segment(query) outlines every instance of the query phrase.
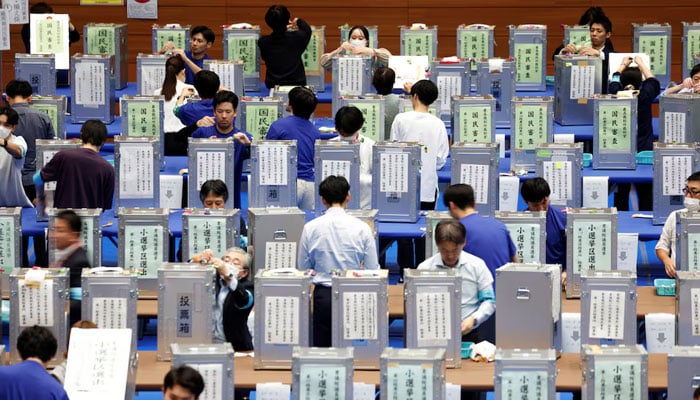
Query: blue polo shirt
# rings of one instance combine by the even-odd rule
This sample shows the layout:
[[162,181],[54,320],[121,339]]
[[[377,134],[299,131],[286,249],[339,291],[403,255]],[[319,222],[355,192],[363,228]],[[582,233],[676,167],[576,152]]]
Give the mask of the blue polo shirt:
[[268,140],[297,140],[297,178],[306,181],[314,182],[314,145],[316,140],[321,138],[319,130],[310,121],[297,116],[288,116],[272,123],[266,136]]
[[563,272],[566,270],[566,233],[567,215],[560,209],[550,205],[547,212],[546,219],[546,263],[551,264],[561,264]]
[[463,250],[484,260],[484,261],[493,276],[495,276],[495,270],[505,264],[511,261],[512,257],[517,253],[517,249],[511,238],[508,230],[504,223],[493,218],[482,216],[478,214],[472,214],[459,220],[464,226],[466,230],[466,244]]
[[[196,65],[201,69],[203,69],[204,60],[211,59],[207,53],[202,59],[194,59],[190,50],[186,50],[185,55]],[[193,84],[195,75],[187,64],[185,63],[186,76],[185,83],[189,84]]]
[[213,99],[207,99],[198,101],[186,103],[179,107],[176,107],[174,111],[176,115],[184,125],[188,126],[196,123],[197,121],[206,116],[214,117],[213,104]]

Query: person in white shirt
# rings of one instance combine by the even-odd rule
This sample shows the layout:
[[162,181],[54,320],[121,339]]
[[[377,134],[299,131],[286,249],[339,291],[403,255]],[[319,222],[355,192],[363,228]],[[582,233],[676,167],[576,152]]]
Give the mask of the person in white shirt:
[[175,114],[174,110],[181,95],[192,96],[197,93],[193,86],[185,83],[186,70],[184,60],[176,55],[166,59],[165,76],[163,84],[160,89],[155,90],[154,95],[163,95],[165,99],[164,110],[164,117],[163,126],[164,128],[167,151],[170,154],[170,147],[179,145],[174,142],[176,133],[186,127]]
[[664,264],[666,274],[670,277],[676,278],[676,264],[675,260],[676,256],[676,235],[677,211],[700,211],[700,170],[690,175],[687,179],[687,183],[683,191],[685,195],[684,204],[685,208],[671,212],[666,221],[659,239],[655,248],[655,252],[660,261]]
[[371,209],[372,175],[372,153],[375,142],[374,140],[359,133],[365,121],[362,111],[353,106],[343,106],[336,112],[335,119],[335,127],[339,134],[339,136],[331,140],[341,140],[359,144],[360,162],[360,209]]
[[[420,210],[434,210],[438,192],[438,180],[437,171],[445,165],[449,152],[449,144],[445,125],[439,118],[429,113],[429,107],[438,97],[438,88],[434,83],[428,80],[421,80],[412,85],[406,85],[405,89],[410,93],[413,111],[399,113],[395,118],[391,128],[390,140],[395,141],[416,142],[421,145]],[[399,254],[408,255],[410,259],[406,261],[405,256],[400,257],[399,264],[402,274],[405,267],[413,268],[425,259],[425,238],[420,238],[413,241],[409,239],[399,239]],[[412,247],[415,242],[415,252]],[[416,260],[411,260],[414,255]]]
[[668,94],[681,93],[700,93],[700,63],[694,66],[690,72],[690,77],[683,80],[680,84],[670,87],[665,90],[664,95]]
[[17,112],[11,108],[0,107],[0,207],[31,207],[32,205],[24,190],[22,182],[22,170],[24,163],[24,159],[27,152],[27,144],[24,138],[19,136],[15,136],[14,132],[17,127],[19,120],[19,116]]

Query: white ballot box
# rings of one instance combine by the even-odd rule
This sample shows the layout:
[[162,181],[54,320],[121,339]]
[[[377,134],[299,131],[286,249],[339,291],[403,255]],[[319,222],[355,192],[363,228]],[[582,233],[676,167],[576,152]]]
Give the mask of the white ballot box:
[[682,41],[683,43],[683,55],[682,76],[686,77],[690,76],[690,71],[692,70],[693,66],[699,64],[697,55],[700,55],[700,22],[681,22],[683,29]]
[[13,270],[21,268],[21,254],[22,248],[21,207],[8,208],[2,207],[0,209],[0,268],[2,271],[0,274],[0,295],[4,297],[8,295],[9,291],[9,277]]
[[320,56],[325,53],[325,26],[316,26],[312,25],[312,34],[309,42],[302,56],[302,60],[306,76],[307,84],[314,87],[317,92],[325,92],[325,71],[320,63]]
[[554,349],[559,355],[561,351],[561,266],[557,264],[535,264],[508,263],[496,270],[495,278],[496,294],[496,340],[499,348],[510,349]]
[[244,96],[239,97],[238,116],[235,121],[236,125],[239,129],[252,135],[255,140],[264,140],[271,124],[278,119],[282,117],[286,105],[280,97],[251,97]]
[[155,208],[160,206],[160,166],[161,142],[159,137],[118,135],[114,139],[114,165],[116,182],[115,187],[115,209],[122,207],[140,207]]
[[140,290],[153,292],[157,291],[157,284],[158,270],[164,261],[168,260],[170,231],[169,227],[169,211],[165,209],[150,209],[131,208],[127,209],[118,209],[118,240],[120,244],[118,248],[118,266],[138,274]]
[[161,89],[164,81],[166,70],[167,55],[139,53],[136,58],[137,84],[137,95],[153,95],[157,89]]
[[296,140],[256,140],[251,145],[251,173],[249,183],[249,207],[293,207],[297,205],[297,147]]
[[[80,148],[82,143],[78,140],[70,139],[36,139],[35,143],[36,149],[36,166],[37,170],[41,170],[52,159],[54,155],[63,150]],[[53,208],[54,203],[54,199],[56,188],[56,182],[53,181],[44,183],[45,204],[47,209]],[[48,214],[37,208],[36,210],[38,223],[48,221]]]
[[593,156],[592,165],[593,169],[636,169],[637,135],[637,105],[638,101],[637,97],[627,98],[622,98],[612,95],[600,95],[593,98],[594,108]]
[[257,271],[255,279],[255,333],[253,338],[255,351],[254,364],[254,369],[291,369],[293,349],[297,346],[306,347],[310,346],[311,322],[310,307],[311,293],[310,289],[311,277],[306,275],[301,271],[289,269],[285,270],[268,270]]
[[387,283],[388,269],[380,270],[362,270],[342,271],[340,275],[333,275],[332,280],[332,327],[332,342],[334,348],[354,348],[354,366],[359,369],[379,369],[379,358],[382,352],[388,345],[388,300]]
[[542,400],[553,400],[557,399],[556,386],[556,377],[558,373],[556,366],[556,352],[552,349],[500,349],[496,350],[494,388],[495,400],[504,400],[516,398],[530,398]]
[[612,271],[617,269],[617,249],[618,217],[616,208],[596,209],[579,208],[568,211],[567,216],[566,234],[567,240],[566,259],[567,271],[566,294],[567,298],[579,297],[581,288],[581,276],[584,271]]
[[54,128],[55,134],[58,139],[66,139],[66,121],[65,117],[67,112],[67,99],[64,95],[56,96],[48,96],[32,95],[32,100],[30,104],[30,107],[37,110],[45,112],[49,117]]
[[547,25],[526,24],[521,25],[509,25],[509,42],[510,56],[515,59],[516,67],[516,86],[517,90],[526,91],[544,91],[546,87],[546,63],[548,58],[547,49]]
[[260,63],[261,57],[257,42],[260,37],[260,28],[257,24],[249,28],[233,28],[224,26],[223,33],[224,59],[229,60],[238,60],[243,61],[244,87],[245,91],[260,91]]
[[[56,339],[58,344],[56,356],[45,365],[52,368],[64,361],[64,353],[67,349],[67,328],[66,309],[69,296],[69,271],[64,268],[49,268],[37,269],[17,268],[12,270],[9,280],[10,294],[10,343],[16,344],[20,333],[26,328],[36,325],[42,326],[50,330]],[[16,346],[11,346],[10,362],[14,364],[20,362],[21,358]]]
[[294,399],[322,399],[326,398],[345,399],[353,399],[353,360],[354,352],[352,347],[336,348],[326,348],[304,347],[294,346],[292,357],[292,386]]
[[243,95],[244,91],[244,63],[242,60],[237,59],[233,60],[204,60],[203,66],[205,70],[211,71],[216,73],[220,80],[220,85],[237,94],[239,97]]
[[654,157],[653,174],[654,182],[658,182],[653,187],[653,217],[652,221],[654,225],[663,225],[672,211],[683,208],[684,196],[683,190],[686,185],[686,181],[689,176],[700,168],[700,151],[695,143],[679,144],[674,144],[654,142]]
[[386,348],[381,356],[380,388],[381,400],[400,399],[407,399],[419,393],[421,399],[445,400],[445,372],[446,366],[444,349],[418,349],[408,348],[402,349]]
[[445,349],[444,359],[448,368],[459,368],[461,364],[461,311],[462,277],[451,270],[406,270],[404,290],[405,330],[405,342],[406,348],[417,349]]
[[684,211],[679,210],[676,214],[676,248],[670,250],[674,253],[678,271],[696,271],[700,270],[700,256],[698,252],[700,249],[700,212]]
[[32,100],[37,96],[55,96],[56,92],[56,77],[55,56],[52,54],[37,54],[15,53],[15,79],[28,81],[32,88]]
[[71,81],[71,96],[70,101],[71,123],[76,124],[83,123],[94,118],[106,124],[113,123],[115,114],[115,83],[112,76],[115,61],[114,56],[101,55],[74,54],[70,59]]
[[[97,267],[102,265],[102,230],[100,222],[100,216],[103,209],[84,209],[70,209],[80,217],[81,221],[81,228],[80,241],[87,253],[87,258],[93,267]],[[49,236],[49,245],[48,249],[49,265],[53,265],[59,261],[54,240]],[[62,210],[53,208],[48,210],[49,218],[49,229],[54,228],[55,216]]]
[[669,399],[689,399],[693,398],[693,393],[700,383],[700,347],[694,346],[674,346],[673,351],[668,354],[667,362],[668,368],[668,377],[667,375],[668,389],[667,394]]
[[672,28],[669,23],[644,23],[642,24],[632,23],[633,33],[633,52],[648,54],[650,63],[649,68],[651,72],[658,80],[663,88],[667,87],[671,79],[671,68]]
[[372,185],[372,208],[378,210],[378,220],[392,222],[416,222],[419,216],[420,206],[420,182],[421,148],[419,144],[414,142],[377,142],[373,148]]
[[351,95],[341,96],[338,100],[339,108],[346,106],[353,106],[359,109],[363,114],[365,121],[360,131],[360,134],[373,140],[376,142],[389,139],[390,132],[385,132],[385,101],[383,96],[370,94],[363,95]]
[[526,263],[533,263],[546,264],[546,212],[542,211],[530,212],[497,211],[494,217],[505,224],[515,245],[521,262]]
[[160,144],[159,151],[159,166],[163,169],[165,165],[164,152],[164,112],[165,100],[163,96],[141,95],[143,96],[121,96],[119,100],[122,126],[121,135],[132,137],[152,137],[157,139]]
[[255,275],[262,269],[292,269],[297,268],[298,247],[305,222],[305,212],[295,207],[288,208],[248,208],[249,234],[249,251],[252,251]]
[[680,346],[698,346],[700,343],[700,318],[697,316],[700,311],[700,272],[696,271],[677,271],[676,292],[676,343]]
[[673,94],[664,94],[659,99],[659,123],[658,127],[659,141],[665,143],[691,143],[700,141],[700,94],[694,93],[675,93]]
[[637,276],[635,272],[627,271],[584,271],[581,276],[581,344],[599,345],[603,344],[614,345],[634,345],[637,341],[636,317],[637,313]]
[[[566,55],[556,55],[554,60],[555,72],[554,95],[555,99],[554,112],[554,120],[561,125],[591,125],[593,121],[593,102],[591,97],[597,93],[602,93],[603,86],[602,77],[602,59],[594,56]],[[586,37],[590,38],[588,29],[586,29]]]
[[454,144],[450,149],[451,157],[451,184],[469,184],[473,189],[477,212],[484,216],[492,216],[497,209],[498,201],[498,175],[500,160],[498,154],[498,143],[463,142]]
[[321,140],[317,139],[315,142],[314,162],[315,168],[315,184],[314,182],[316,196],[315,203],[315,212],[317,216],[322,214],[327,210],[321,199],[319,191],[320,184],[329,176],[341,176],[347,179],[353,194],[347,206],[347,209],[360,209],[360,144],[342,140]]
[[491,95],[482,95],[476,96],[462,95],[452,97],[452,143],[469,142],[480,142],[491,143],[496,142],[496,120],[495,116],[496,108],[496,99]]
[[158,270],[158,336],[157,357],[158,361],[167,361],[172,359],[171,344],[176,343],[185,345],[198,344],[212,344],[214,332],[214,317],[213,308],[215,293],[215,270],[209,266],[201,264],[181,263],[163,263]]
[[426,215],[426,230],[425,234],[426,238],[426,249],[425,251],[426,259],[431,257],[439,252],[436,245],[435,240],[435,229],[437,225],[440,221],[447,220],[452,220],[453,218],[448,211],[428,211]]
[[152,53],[158,53],[164,46],[168,42],[172,42],[175,48],[185,50],[190,49],[190,25],[182,26],[178,24],[168,24],[164,26],[153,25],[152,30]]
[[127,44],[128,32],[128,24],[102,23],[89,23],[83,26],[83,46],[84,54],[114,56],[115,61],[113,73],[115,85],[115,89],[122,89],[127,86],[128,78],[128,48]]
[[230,399],[234,398],[234,351],[232,345],[228,342],[219,344],[189,344],[175,343],[171,344],[172,360],[173,367],[185,365],[193,368],[199,372],[204,381],[204,390],[199,398],[203,400],[207,400]]
[[511,170],[516,171],[522,170],[535,171],[536,161],[536,148],[543,143],[553,143],[553,97],[514,97],[512,103],[512,111],[513,117],[511,125],[510,150],[511,162]]
[[341,106],[339,100],[341,96],[346,96],[353,95],[357,96],[372,92],[372,57],[363,55],[344,54],[332,58],[332,74],[333,78],[332,89],[332,115],[334,115]]
[[222,180],[226,185],[229,191],[229,196],[225,204],[226,208],[234,208],[234,199],[235,161],[235,146],[233,138],[188,138],[188,207],[204,207],[200,198],[200,191],[202,186],[206,181],[216,179]]
[[648,400],[648,356],[646,350],[640,345],[615,346],[582,345],[582,371],[583,375],[582,392],[582,399],[589,400],[611,400],[625,398],[629,399]]
[[515,61],[496,58],[489,59],[481,59],[477,61],[477,77],[476,94],[483,96],[491,95],[496,101],[495,110],[492,117],[495,121],[496,128],[511,128],[512,114],[511,106],[512,100],[516,93],[516,72]]
[[400,33],[401,50],[400,55],[405,56],[426,56],[432,59],[436,58],[438,53],[438,26],[420,26],[423,24],[415,24],[411,26],[400,26]]
[[199,208],[195,209],[185,210],[182,215],[182,261],[189,260],[195,255],[207,249],[211,249],[214,254],[219,255],[223,255],[230,247],[240,247],[240,209],[205,209]]
[[582,201],[582,179],[583,157],[583,143],[544,143],[536,146],[536,176],[544,178],[548,182],[552,192],[549,197],[550,205],[558,207],[581,207]]
[[452,117],[452,102],[454,96],[469,95],[471,86],[471,79],[470,62],[464,59],[460,59],[457,62],[434,59],[431,68],[431,73],[429,79],[438,87],[438,98],[436,101],[439,111],[438,116],[444,122],[447,127],[451,127]]

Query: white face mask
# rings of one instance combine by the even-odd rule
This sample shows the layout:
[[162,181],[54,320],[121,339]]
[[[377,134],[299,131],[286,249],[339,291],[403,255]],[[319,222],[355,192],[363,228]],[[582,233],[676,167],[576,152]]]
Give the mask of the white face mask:
[[0,126],[0,138],[7,138],[11,133],[12,132],[10,128],[4,126]]
[[349,43],[354,46],[361,47],[366,47],[366,42],[365,40],[355,39],[354,40],[350,40]]
[[700,199],[697,199],[689,197],[685,197],[684,200],[684,207],[688,209],[688,211],[696,211],[700,210]]

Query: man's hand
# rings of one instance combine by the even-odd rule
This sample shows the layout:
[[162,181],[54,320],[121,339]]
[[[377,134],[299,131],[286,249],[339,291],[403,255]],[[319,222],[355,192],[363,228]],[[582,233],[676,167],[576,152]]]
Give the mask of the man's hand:
[[562,271],[561,276],[561,285],[564,286],[566,285],[567,281],[567,273],[566,271]]
[[467,334],[473,330],[475,325],[475,318],[470,316],[465,319],[461,322],[461,331],[462,335],[466,335]]
[[196,122],[197,127],[209,127],[215,125],[216,122],[214,117],[209,116],[205,116]]
[[233,138],[240,143],[246,145],[250,145],[251,143],[250,139],[243,133],[239,132],[239,133],[234,134]]
[[665,271],[668,276],[672,278],[676,278],[676,264],[674,260],[670,258],[668,260],[664,262]]

